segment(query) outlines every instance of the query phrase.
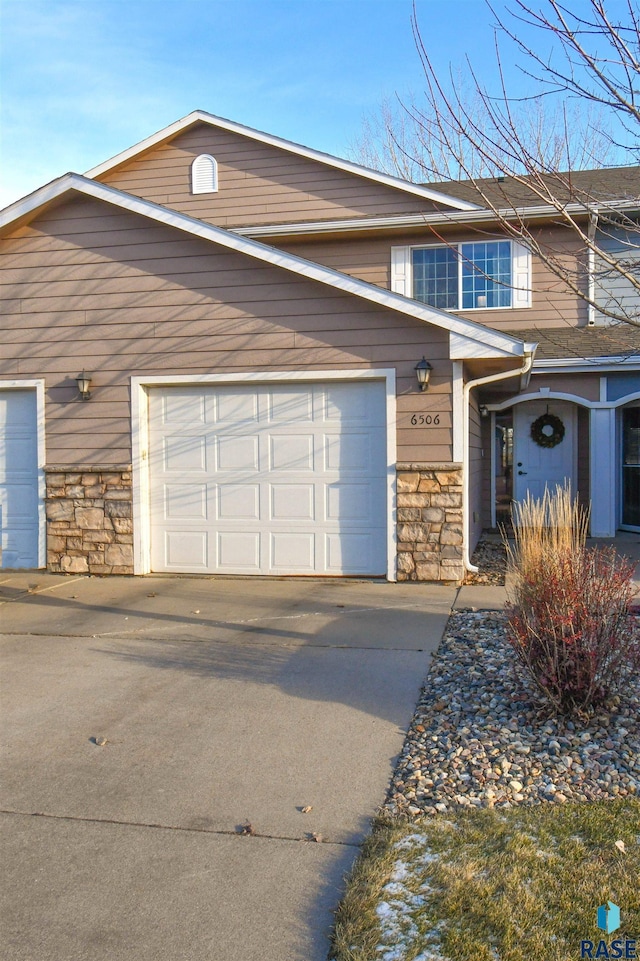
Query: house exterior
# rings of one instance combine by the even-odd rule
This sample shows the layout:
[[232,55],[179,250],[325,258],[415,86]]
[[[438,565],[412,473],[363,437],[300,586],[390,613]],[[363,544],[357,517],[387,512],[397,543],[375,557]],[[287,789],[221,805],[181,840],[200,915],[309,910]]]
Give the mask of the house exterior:
[[[637,328],[609,325],[558,283],[524,246],[501,234],[491,213],[470,200],[463,183],[420,187],[207,114],[196,112],[83,175],[66,174],[0,213],[0,308],[3,320],[0,359],[0,481],[3,566],[103,575],[159,571],[217,574],[376,576],[394,580],[461,581],[482,528],[496,525],[513,499],[567,478],[592,507],[592,534],[611,537],[620,526],[640,531],[640,339]],[[547,211],[532,208],[531,216],[576,259],[581,253]],[[625,204],[640,194],[640,176],[631,168],[617,177]],[[84,399],[79,388],[81,374],[91,378]],[[431,368],[426,390],[416,375]]]

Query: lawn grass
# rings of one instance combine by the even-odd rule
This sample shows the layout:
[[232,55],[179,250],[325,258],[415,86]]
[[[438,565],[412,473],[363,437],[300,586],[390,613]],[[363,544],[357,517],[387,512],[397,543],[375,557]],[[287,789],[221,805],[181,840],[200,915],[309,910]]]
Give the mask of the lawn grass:
[[[332,957],[339,961],[445,961],[566,961],[580,958],[580,940],[638,939],[637,953],[640,958],[640,800],[628,800],[523,806],[506,810],[470,810],[418,822],[378,820],[355,865],[336,918]],[[621,908],[622,928],[608,936],[596,928],[596,908],[610,899]],[[615,845],[622,840],[625,852]]]

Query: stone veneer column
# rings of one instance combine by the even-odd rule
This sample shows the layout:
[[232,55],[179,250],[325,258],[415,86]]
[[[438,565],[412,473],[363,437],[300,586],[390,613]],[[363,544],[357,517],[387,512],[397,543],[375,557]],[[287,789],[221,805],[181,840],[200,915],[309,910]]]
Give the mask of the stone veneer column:
[[55,467],[46,469],[47,564],[49,571],[72,573],[107,574],[133,574],[132,481],[131,466],[121,467],[86,467],[79,469]]
[[462,468],[460,464],[397,463],[397,512],[398,568],[397,577],[399,581],[449,581],[460,582],[464,579],[462,497]]

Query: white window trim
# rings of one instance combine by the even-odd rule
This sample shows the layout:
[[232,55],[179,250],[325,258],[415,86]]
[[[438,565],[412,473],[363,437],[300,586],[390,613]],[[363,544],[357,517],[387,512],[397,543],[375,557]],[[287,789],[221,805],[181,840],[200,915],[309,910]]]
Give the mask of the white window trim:
[[[208,154],[201,154],[193,160],[191,167],[191,189],[192,195],[214,193],[218,191],[218,165],[216,159],[212,156]],[[207,185],[198,187],[196,184],[197,170],[198,165],[203,161],[210,161],[212,166],[211,170],[212,178],[212,182],[211,186]],[[207,175],[209,175],[209,169],[207,165]]]
[[176,385],[219,385],[261,383],[302,383],[332,381],[384,381],[386,397],[387,517],[387,581],[397,581],[396,484],[396,372],[394,368],[266,372],[252,372],[232,374],[172,375],[131,376],[133,523],[134,551],[134,574],[148,574],[151,570],[151,538],[150,525],[151,517],[149,463],[149,388]]
[[[449,244],[436,243],[430,244],[418,244],[407,246],[392,246],[391,251],[391,290],[413,300],[413,261],[412,254],[414,250],[447,248],[459,250],[463,244],[487,243],[491,239],[500,242],[506,242],[511,245],[512,293],[512,302],[510,306],[500,307],[446,308],[445,311],[451,313],[469,313],[493,311],[508,311],[531,307],[531,252],[526,246],[508,238],[500,237],[479,241],[465,240]],[[458,297],[462,299],[462,256],[458,257]]]
[[0,381],[0,390],[23,389],[32,389],[36,391],[37,476],[38,490],[38,568],[46,568],[47,564],[46,539],[46,512],[45,508],[46,488],[45,472],[46,456],[45,427],[45,379],[16,380]]

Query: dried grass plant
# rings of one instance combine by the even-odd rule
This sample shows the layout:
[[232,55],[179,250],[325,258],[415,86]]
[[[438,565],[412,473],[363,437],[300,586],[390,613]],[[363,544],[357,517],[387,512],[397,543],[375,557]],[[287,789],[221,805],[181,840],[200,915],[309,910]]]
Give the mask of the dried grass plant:
[[569,484],[564,486],[558,485],[552,493],[547,487],[541,499],[534,499],[529,492],[524,500],[514,504],[512,512],[514,539],[512,544],[504,537],[507,556],[507,572],[513,585],[512,591],[518,592],[530,580],[555,570],[569,558],[577,555],[585,549],[589,526],[590,512],[574,498]]

